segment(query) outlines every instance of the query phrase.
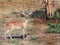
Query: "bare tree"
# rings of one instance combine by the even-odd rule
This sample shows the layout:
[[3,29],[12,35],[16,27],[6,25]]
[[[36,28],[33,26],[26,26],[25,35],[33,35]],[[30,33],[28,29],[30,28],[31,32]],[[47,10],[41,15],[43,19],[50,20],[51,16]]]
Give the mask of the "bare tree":
[[44,0],[45,4],[45,8],[48,15],[49,13],[49,16],[53,16],[56,8],[55,9],[53,0]]

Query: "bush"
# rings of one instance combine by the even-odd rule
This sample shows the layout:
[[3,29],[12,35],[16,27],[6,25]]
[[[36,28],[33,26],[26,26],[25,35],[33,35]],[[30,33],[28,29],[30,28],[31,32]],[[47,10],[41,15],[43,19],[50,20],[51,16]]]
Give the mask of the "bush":
[[49,26],[46,30],[46,33],[60,33],[60,21],[57,22],[59,23],[55,23],[47,22],[48,27]]
[[36,11],[32,13],[30,17],[33,18],[37,17],[38,18],[43,18],[47,15],[45,15],[45,11],[40,11],[36,10]]
[[47,15],[47,19],[51,19],[49,20],[53,19],[57,19],[60,18],[59,12],[57,10],[55,11],[53,16],[48,15],[50,14]]
[[58,12],[59,11],[55,11],[54,15],[54,19],[56,19],[60,18],[60,16]]

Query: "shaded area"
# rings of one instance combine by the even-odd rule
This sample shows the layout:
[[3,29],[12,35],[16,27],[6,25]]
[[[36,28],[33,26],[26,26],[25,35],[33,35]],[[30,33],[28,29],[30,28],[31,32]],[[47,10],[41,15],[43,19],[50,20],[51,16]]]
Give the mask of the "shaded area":
[[[14,39],[15,38],[19,38],[23,39],[23,35],[20,36],[16,35],[14,36],[10,36]],[[26,39],[27,36],[28,35],[24,35]],[[9,35],[7,38],[10,39]]]

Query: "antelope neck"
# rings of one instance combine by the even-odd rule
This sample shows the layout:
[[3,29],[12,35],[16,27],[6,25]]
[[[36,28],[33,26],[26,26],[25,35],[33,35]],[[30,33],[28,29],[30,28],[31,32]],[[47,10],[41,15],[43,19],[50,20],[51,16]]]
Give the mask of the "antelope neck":
[[28,21],[27,19],[25,22],[25,26],[28,22]]
[[24,28],[26,28],[28,21],[27,19],[24,23]]

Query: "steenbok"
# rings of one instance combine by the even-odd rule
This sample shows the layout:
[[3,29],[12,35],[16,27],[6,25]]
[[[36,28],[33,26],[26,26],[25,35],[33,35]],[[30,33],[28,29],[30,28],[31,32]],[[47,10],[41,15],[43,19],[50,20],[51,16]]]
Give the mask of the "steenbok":
[[23,40],[25,38],[24,34],[25,36],[25,30],[27,26],[29,16],[33,13],[31,12],[26,12],[22,11],[21,14],[24,15],[25,19],[25,21],[24,22],[20,21],[10,21],[6,23],[6,26],[8,30],[4,33],[5,38],[6,40],[7,35],[7,33],[10,38],[11,39],[12,39],[11,35],[12,31],[16,28],[20,28],[23,32]]

